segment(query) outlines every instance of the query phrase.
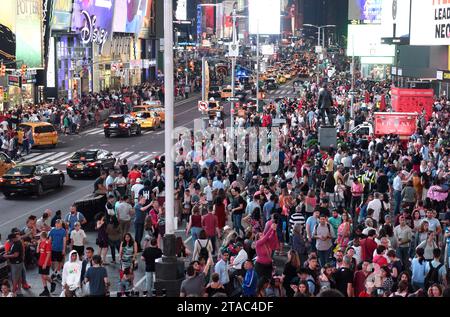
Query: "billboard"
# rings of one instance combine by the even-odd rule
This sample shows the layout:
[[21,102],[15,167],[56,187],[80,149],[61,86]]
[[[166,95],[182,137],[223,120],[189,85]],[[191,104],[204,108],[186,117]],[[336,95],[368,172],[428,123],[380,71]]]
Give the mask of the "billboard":
[[141,30],[142,25],[147,11],[147,0],[115,0],[115,4],[113,24],[112,28],[113,32],[127,33],[131,33],[138,34]]
[[21,62],[29,67],[27,68],[42,68],[42,51],[43,46],[42,29],[42,14],[43,5],[42,0],[17,0],[16,23],[16,60]]
[[0,11],[0,59],[7,61],[15,61],[16,47],[16,0],[2,0],[2,8]]
[[376,57],[391,57],[395,56],[395,46],[393,45],[381,44],[381,32],[382,26],[378,24],[362,24],[358,25],[349,25],[348,27],[347,56]]
[[[101,37],[110,37],[112,30],[112,26],[114,6],[115,0],[74,0],[73,4],[72,21],[71,30],[77,32],[82,32],[90,33],[98,31],[101,35]],[[84,10],[89,16],[89,20],[83,12]]]
[[409,39],[410,33],[410,20],[411,0],[383,0],[382,11],[381,15],[382,35],[383,38],[404,39]]
[[187,20],[187,0],[177,0],[176,12],[175,15],[177,20],[181,20],[182,21]]
[[280,0],[249,0],[249,33],[251,34],[276,35],[280,34],[281,29],[280,22],[281,5]]
[[53,7],[51,19],[51,30],[65,30],[70,29],[71,22],[72,4],[72,0],[53,0]]
[[385,0],[349,0],[349,4],[348,19],[351,20],[360,20],[366,23],[381,23],[381,19],[382,3]]
[[412,0],[411,7],[411,24],[410,45],[417,45],[434,46],[439,45],[450,45],[450,2],[434,0],[435,1]]

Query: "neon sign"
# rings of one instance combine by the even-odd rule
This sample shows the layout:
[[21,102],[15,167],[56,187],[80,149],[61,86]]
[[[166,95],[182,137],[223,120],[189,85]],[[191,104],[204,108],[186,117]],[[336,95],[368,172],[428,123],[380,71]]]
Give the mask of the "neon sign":
[[102,50],[107,38],[108,32],[107,30],[100,28],[96,26],[97,18],[95,15],[89,15],[88,11],[83,10],[81,13],[85,20],[84,26],[81,28],[80,32],[81,40],[84,45],[91,43],[96,43],[99,47],[99,54],[102,54]]

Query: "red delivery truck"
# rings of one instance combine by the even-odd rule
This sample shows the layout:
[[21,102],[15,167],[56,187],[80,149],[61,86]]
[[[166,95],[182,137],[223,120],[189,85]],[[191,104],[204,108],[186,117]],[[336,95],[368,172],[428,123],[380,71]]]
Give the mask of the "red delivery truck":
[[417,113],[384,112],[375,112],[373,123],[367,122],[360,124],[349,131],[350,134],[355,134],[361,136],[369,136],[373,134],[377,137],[392,134],[399,135],[400,139],[405,140],[409,139],[409,137],[415,133],[417,128],[417,121],[419,114]]
[[426,113],[425,117],[428,121],[430,119],[433,111],[434,95],[434,91],[431,89],[417,89],[397,88],[393,87],[391,90],[391,100],[392,110],[395,112],[409,112],[407,113],[416,112],[421,113],[424,109]]

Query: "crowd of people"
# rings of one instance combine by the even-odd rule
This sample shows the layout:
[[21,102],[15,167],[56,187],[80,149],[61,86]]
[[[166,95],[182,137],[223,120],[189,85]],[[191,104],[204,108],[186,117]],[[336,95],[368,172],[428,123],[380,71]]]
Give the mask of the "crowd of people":
[[[306,84],[300,97],[269,102],[260,113],[249,107],[245,116],[236,118],[236,127],[254,127],[259,130],[269,131],[275,119],[285,119],[277,139],[279,164],[277,172],[267,173],[261,161],[249,162],[250,149],[246,150],[246,161],[239,163],[232,162],[224,142],[225,162],[216,160],[214,138],[204,137],[200,154],[194,143],[195,133],[180,138],[176,145],[175,215],[179,225],[192,240],[192,248],[178,236],[177,255],[187,260],[186,277],[181,285],[180,296],[191,297],[302,297],[325,296],[358,297],[436,297],[449,296],[448,280],[450,269],[450,219],[448,141],[450,104],[445,97],[437,98],[430,121],[424,115],[419,118],[416,132],[405,142],[394,135],[364,137],[347,134],[349,127],[370,120],[376,110],[388,108],[390,82],[371,82],[357,79],[355,86],[362,92],[356,98],[353,119],[349,112],[350,79],[344,73],[319,84]],[[134,275],[140,261],[145,262],[146,281],[145,296],[153,296],[155,260],[162,256],[165,222],[164,157],[141,166],[129,166],[124,159],[113,169],[103,172],[95,182],[93,190],[98,194],[106,195],[108,202],[96,218],[97,250],[87,247],[82,227],[85,221],[83,214],[74,205],[65,217],[56,215],[50,220],[49,210],[39,219],[28,218],[24,231],[14,229],[8,237],[6,257],[10,263],[13,295],[27,285],[23,261],[28,245],[35,243],[39,255],[38,264],[44,289],[42,296],[48,296],[60,282],[65,296],[106,296],[110,284],[105,267],[119,261],[120,279],[118,283],[118,294],[134,295]],[[336,145],[322,150],[318,144],[318,128],[323,123],[336,125],[341,132]],[[6,281],[1,294],[11,295]],[[65,254],[70,248],[69,259],[64,263]],[[114,263],[107,263],[108,251]]]

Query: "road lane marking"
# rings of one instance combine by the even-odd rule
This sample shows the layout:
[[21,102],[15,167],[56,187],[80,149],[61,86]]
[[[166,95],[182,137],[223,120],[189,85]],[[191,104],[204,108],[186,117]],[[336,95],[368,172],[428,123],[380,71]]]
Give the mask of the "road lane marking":
[[65,161],[66,161],[72,157],[75,152],[71,152],[71,153],[63,157],[61,157],[57,160],[51,161],[47,163],[53,165],[58,164],[62,165],[66,163]]
[[67,154],[69,152],[60,152],[58,153],[57,153],[53,156],[49,158],[44,159],[42,162],[47,162],[45,161],[49,160],[47,163],[50,161],[54,161],[53,160],[57,161],[58,160],[54,160],[57,158]]
[[51,152],[47,153],[44,153],[33,158],[26,160],[23,162],[20,163],[26,164],[35,162],[39,160],[41,160],[45,157],[48,157],[53,155],[57,153],[55,152]]
[[140,160],[141,157],[146,155],[148,153],[144,152],[140,152],[136,154],[135,154],[127,159],[128,162],[132,162]]
[[123,159],[133,154],[133,152],[127,151],[128,152],[124,152],[118,156],[118,159],[122,160]]

